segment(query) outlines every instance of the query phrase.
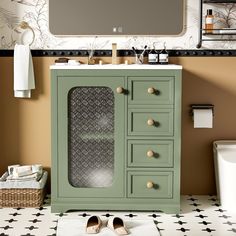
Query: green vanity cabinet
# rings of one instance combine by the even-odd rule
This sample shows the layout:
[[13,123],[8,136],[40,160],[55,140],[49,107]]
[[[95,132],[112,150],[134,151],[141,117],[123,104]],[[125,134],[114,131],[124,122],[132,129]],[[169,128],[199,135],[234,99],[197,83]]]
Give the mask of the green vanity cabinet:
[[51,106],[52,136],[52,178],[51,182],[52,196],[52,212],[64,212],[68,210],[160,210],[167,212],[176,213],[180,211],[180,153],[181,131],[181,79],[182,67],[176,65],[158,66],[122,67],[90,66],[82,65],[73,67],[63,66],[51,66]]

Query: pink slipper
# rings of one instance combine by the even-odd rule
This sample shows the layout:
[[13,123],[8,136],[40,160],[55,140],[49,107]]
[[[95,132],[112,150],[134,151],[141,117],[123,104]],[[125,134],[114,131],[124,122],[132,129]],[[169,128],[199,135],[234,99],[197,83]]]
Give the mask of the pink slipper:
[[127,235],[129,234],[127,229],[126,228],[124,223],[122,219],[118,217],[114,217],[114,218],[108,220],[107,226],[119,235]]
[[100,229],[102,225],[102,223],[101,219],[97,216],[91,216],[88,220],[86,226],[86,232],[89,234],[95,234],[99,233]]

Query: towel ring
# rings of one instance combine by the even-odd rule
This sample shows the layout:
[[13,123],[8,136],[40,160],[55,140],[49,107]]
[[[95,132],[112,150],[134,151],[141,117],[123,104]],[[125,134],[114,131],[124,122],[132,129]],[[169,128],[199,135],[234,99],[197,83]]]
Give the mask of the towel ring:
[[19,27],[22,29],[26,30],[27,29],[31,30],[31,31],[33,35],[33,37],[31,43],[29,45],[31,46],[33,43],[35,39],[35,33],[33,29],[28,23],[29,22],[23,21],[21,23],[14,28],[15,29]]

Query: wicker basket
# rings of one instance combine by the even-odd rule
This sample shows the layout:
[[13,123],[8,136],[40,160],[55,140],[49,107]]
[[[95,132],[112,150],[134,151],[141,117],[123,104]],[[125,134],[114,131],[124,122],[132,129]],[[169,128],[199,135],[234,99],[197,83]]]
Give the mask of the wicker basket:
[[1,178],[0,185],[0,207],[38,207],[42,205],[43,203],[44,198],[45,194],[45,187],[47,179],[48,174],[47,171],[43,171],[42,178],[38,181],[28,181],[24,182],[24,181],[20,182],[10,181],[11,182],[5,181],[7,175],[9,174],[6,171]]
[[45,188],[41,189],[32,189],[28,188],[30,189],[0,189],[0,207],[38,207],[42,205],[43,203],[45,192]]

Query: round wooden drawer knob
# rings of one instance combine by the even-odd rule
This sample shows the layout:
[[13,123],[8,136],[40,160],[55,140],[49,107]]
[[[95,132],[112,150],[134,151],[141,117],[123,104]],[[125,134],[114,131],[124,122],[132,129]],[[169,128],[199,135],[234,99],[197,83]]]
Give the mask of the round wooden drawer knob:
[[124,93],[124,88],[122,87],[117,87],[116,91],[119,95],[120,94]]
[[147,153],[147,157],[153,157],[154,156],[154,152],[152,150],[148,150]]
[[147,123],[148,125],[149,126],[153,126],[155,122],[154,121],[153,119],[148,119]]
[[153,87],[149,87],[151,88],[148,88],[148,93],[150,94],[154,94],[155,93],[155,89]]
[[154,184],[152,183],[154,182],[148,181],[146,187],[147,185],[148,190],[149,189],[153,188]]

